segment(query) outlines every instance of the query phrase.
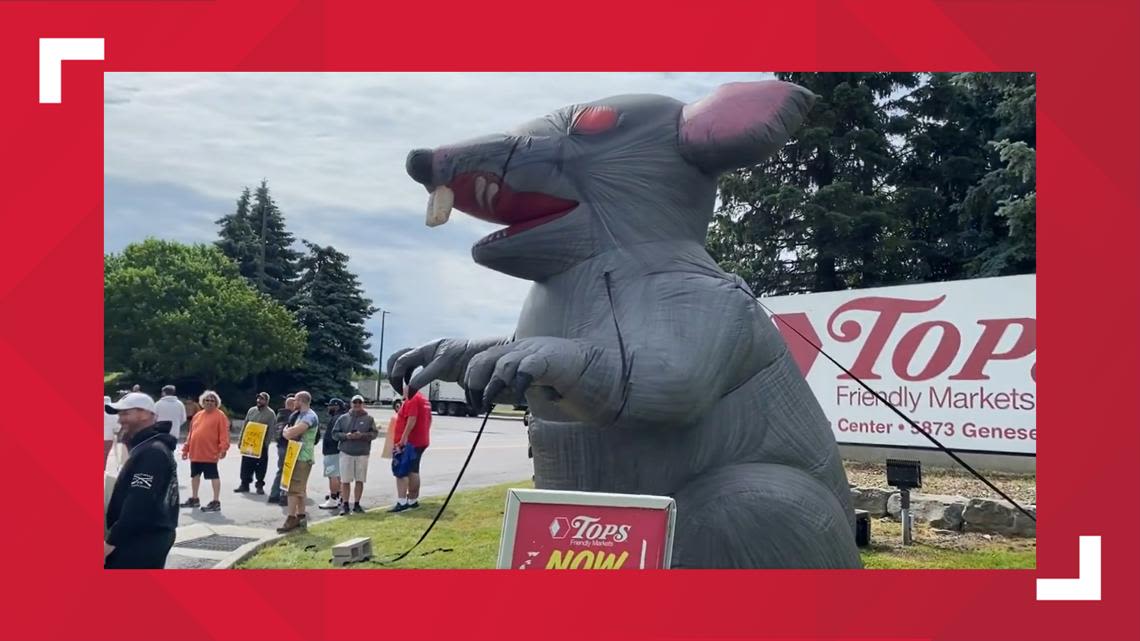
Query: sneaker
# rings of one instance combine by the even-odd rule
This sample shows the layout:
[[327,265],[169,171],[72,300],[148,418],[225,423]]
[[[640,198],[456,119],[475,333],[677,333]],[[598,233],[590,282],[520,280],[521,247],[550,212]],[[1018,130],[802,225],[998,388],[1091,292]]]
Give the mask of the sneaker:
[[303,529],[307,528],[308,519],[307,518],[307,514],[303,514],[299,515],[298,520],[298,526]]
[[344,503],[340,506],[339,515],[344,516],[350,514],[350,507],[348,503]]
[[410,509],[418,508],[420,505],[417,499],[417,501],[414,501],[407,504],[407,508]]
[[289,515],[282,527],[276,529],[277,533],[284,534],[297,529],[300,527],[299,520],[295,515]]
[[199,499],[195,498],[190,498],[184,502],[179,505],[179,507],[184,508],[192,508],[199,507],[200,503]]
[[264,487],[260,485],[256,487],[256,494],[259,495],[265,495]]
[[317,506],[321,509],[338,509],[340,506],[340,501],[333,498],[329,497],[323,502]]
[[407,510],[410,506],[407,504],[399,504],[399,503],[394,506],[387,511],[390,513],[396,513],[401,512]]
[[248,484],[243,483],[233,490],[236,493],[248,493],[250,488]]
[[[352,512],[355,513],[365,513],[365,511],[358,502],[353,505]],[[346,506],[347,508],[347,503]]]
[[212,501],[205,506],[201,507],[201,512],[220,512],[221,508],[220,501]]

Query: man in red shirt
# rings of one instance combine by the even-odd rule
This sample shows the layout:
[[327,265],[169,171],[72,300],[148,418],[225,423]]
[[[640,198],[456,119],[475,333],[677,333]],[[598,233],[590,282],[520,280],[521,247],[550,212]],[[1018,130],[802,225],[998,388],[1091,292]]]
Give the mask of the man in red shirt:
[[430,429],[432,417],[431,407],[427,398],[418,391],[414,392],[405,384],[405,400],[398,411],[393,438],[394,445],[393,450],[394,458],[407,446],[415,449],[415,457],[406,476],[396,478],[398,497],[397,503],[388,512],[401,512],[405,510],[419,507],[418,498],[420,487],[420,465],[423,455],[429,444]]

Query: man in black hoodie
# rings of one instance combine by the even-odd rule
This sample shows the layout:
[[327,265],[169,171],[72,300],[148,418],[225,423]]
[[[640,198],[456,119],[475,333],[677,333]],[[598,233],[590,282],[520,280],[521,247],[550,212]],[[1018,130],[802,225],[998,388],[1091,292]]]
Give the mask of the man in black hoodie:
[[170,433],[170,422],[155,423],[154,401],[144,393],[129,393],[114,404],[106,405],[105,411],[117,415],[121,427],[120,437],[129,449],[128,458],[120,470],[105,516],[105,569],[162,569],[175,539],[178,517],[179,496],[175,461],[172,453],[178,442]]

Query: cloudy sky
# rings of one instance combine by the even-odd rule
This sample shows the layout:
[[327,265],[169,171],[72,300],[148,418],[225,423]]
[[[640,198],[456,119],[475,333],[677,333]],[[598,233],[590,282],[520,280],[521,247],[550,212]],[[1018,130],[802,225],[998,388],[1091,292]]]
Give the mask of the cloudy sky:
[[[726,81],[763,79],[769,74],[499,74],[109,73],[105,75],[105,252],[119,252],[125,245],[151,237],[187,242],[211,242],[216,239],[215,220],[232,211],[243,186],[255,187],[264,177],[294,236],[345,252],[375,306],[388,310],[384,353],[441,337],[478,337],[511,334],[529,284],[473,264],[469,249],[474,242],[497,227],[456,212],[448,224],[431,230],[423,224],[427,193],[404,173],[406,152],[502,131],[566,105],[626,93],[657,93],[692,102]],[[373,353],[379,350],[380,314],[369,322]]]

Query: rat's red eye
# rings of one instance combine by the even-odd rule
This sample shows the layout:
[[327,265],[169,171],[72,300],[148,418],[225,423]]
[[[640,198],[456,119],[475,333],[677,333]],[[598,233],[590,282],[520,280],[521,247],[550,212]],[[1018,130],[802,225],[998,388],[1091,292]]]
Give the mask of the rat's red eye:
[[571,133],[588,135],[602,133],[616,127],[620,116],[615,108],[606,106],[591,106],[580,110],[575,116],[571,128]]

